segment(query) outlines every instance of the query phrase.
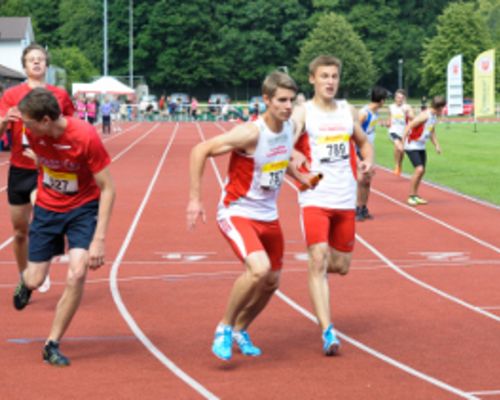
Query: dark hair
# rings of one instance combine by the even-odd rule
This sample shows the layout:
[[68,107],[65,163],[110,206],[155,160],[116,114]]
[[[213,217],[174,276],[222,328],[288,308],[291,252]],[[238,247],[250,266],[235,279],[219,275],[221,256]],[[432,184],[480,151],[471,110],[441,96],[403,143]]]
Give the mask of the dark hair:
[[443,108],[446,104],[446,99],[442,96],[434,96],[431,103],[431,107],[435,109]]
[[372,88],[371,95],[371,101],[374,102],[379,103],[387,98],[387,91],[384,87],[376,86]]
[[291,90],[296,93],[299,90],[294,80],[287,74],[283,72],[279,71],[273,71],[266,77],[262,85],[262,94],[266,95],[270,98],[274,97],[275,94],[278,88],[283,88]]
[[46,115],[53,121],[57,120],[61,114],[61,110],[55,96],[48,90],[44,88],[35,88],[28,93],[21,101],[18,105],[18,107],[22,114],[25,114],[37,121],[41,121]]
[[50,57],[47,50],[42,46],[36,43],[31,43],[33,44],[28,45],[23,51],[21,59],[22,65],[24,69],[26,66],[26,58],[27,54],[33,50],[38,50],[44,53],[46,66],[50,66]]

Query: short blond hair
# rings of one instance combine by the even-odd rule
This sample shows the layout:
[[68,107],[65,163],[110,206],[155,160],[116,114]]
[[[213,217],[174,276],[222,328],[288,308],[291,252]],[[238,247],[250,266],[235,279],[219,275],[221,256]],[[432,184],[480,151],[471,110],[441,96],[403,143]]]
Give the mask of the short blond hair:
[[294,80],[287,74],[283,72],[279,71],[273,71],[268,75],[263,82],[262,87],[262,94],[266,95],[270,98],[274,97],[275,94],[278,88],[283,88],[291,90],[296,93],[298,91],[298,87]]
[[311,61],[309,65],[309,75],[314,76],[318,68],[322,66],[336,66],[338,69],[340,75],[342,64],[341,60],[336,57],[329,55],[320,55]]

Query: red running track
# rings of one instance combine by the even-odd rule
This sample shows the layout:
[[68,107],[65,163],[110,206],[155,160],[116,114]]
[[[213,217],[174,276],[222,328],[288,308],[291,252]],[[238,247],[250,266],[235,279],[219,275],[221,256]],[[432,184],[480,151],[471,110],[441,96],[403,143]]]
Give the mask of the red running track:
[[[63,342],[63,350],[73,360],[71,368],[59,369],[42,364],[40,350],[51,323],[54,307],[62,289],[66,271],[64,258],[54,263],[51,274],[54,285],[47,294],[34,293],[31,304],[22,313],[13,310],[11,297],[17,278],[10,244],[0,250],[1,372],[2,399],[84,399],[90,397],[101,399],[217,399],[444,399],[463,398],[500,399],[500,259],[499,208],[483,205],[426,185],[422,193],[431,203],[415,210],[404,205],[409,182],[380,169],[377,174],[369,206],[377,218],[357,225],[358,237],[352,269],[347,277],[331,277],[334,321],[344,340],[340,357],[322,357],[319,329],[313,319],[307,288],[305,252],[300,230],[296,194],[292,186],[284,185],[280,199],[280,216],[286,239],[285,267],[280,291],[250,329],[254,340],[264,351],[262,358],[249,359],[237,354],[229,364],[217,360],[210,352],[213,329],[222,315],[231,285],[242,268],[216,227],[215,211],[220,191],[219,175],[224,178],[228,158],[219,158],[206,166],[203,194],[208,221],[189,233],[184,226],[188,186],[188,154],[194,144],[230,128],[228,124],[199,123],[143,123],[105,140],[113,161],[111,168],[119,192],[107,243],[108,264],[99,271],[89,273],[84,300]],[[0,245],[11,236],[10,226],[7,222],[0,226]]]

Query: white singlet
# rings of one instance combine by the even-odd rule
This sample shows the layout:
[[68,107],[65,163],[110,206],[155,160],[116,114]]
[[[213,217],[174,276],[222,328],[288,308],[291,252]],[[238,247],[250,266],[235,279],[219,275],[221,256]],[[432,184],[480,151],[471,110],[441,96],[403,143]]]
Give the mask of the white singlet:
[[310,162],[312,173],[323,173],[323,178],[314,189],[307,190],[299,194],[299,203],[301,207],[308,206],[313,206],[330,209],[354,209],[356,204],[357,183],[356,178],[356,157],[354,145],[351,139],[353,132],[353,118],[350,106],[345,100],[337,100],[335,111],[326,111],[322,110],[309,101],[305,103],[305,137],[301,138],[303,142],[303,148],[298,147],[306,156]]
[[436,115],[427,110],[425,111],[428,115],[426,122],[412,129],[405,141],[404,148],[406,150],[425,150],[426,144],[435,128],[436,123],[437,119]]
[[291,121],[286,121],[281,132],[275,133],[269,129],[263,119],[259,118],[255,123],[259,129],[259,138],[254,154],[249,155],[236,151],[232,151],[228,174],[218,207],[217,218],[221,219],[233,216],[238,216],[261,221],[275,221],[278,217],[276,200],[288,166],[293,147],[294,128]]

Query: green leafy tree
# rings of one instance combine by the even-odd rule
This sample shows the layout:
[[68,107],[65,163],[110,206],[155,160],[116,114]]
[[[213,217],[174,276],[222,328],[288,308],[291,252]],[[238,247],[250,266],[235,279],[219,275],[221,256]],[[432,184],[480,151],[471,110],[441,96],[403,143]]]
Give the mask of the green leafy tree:
[[422,84],[428,88],[428,93],[432,96],[446,93],[446,80],[447,64],[452,57],[458,54],[463,54],[463,70],[464,96],[471,96],[473,88],[473,63],[479,53],[493,47],[492,41],[489,32],[480,16],[475,11],[475,3],[451,3],[444,11],[442,15],[438,17],[437,34],[431,40],[424,44],[422,75]]
[[101,0],[61,0],[59,7],[59,18],[61,22],[57,32],[60,38],[60,47],[70,47],[74,46],[78,47],[93,66],[101,68],[103,58],[103,52],[102,39],[103,35],[102,24],[102,20],[103,8]]
[[93,76],[97,75],[98,71],[83,53],[81,50],[76,47],[66,47],[51,50],[52,64],[62,68],[66,71],[66,89],[70,92],[72,83],[77,82],[89,82]]
[[295,69],[297,80],[306,88],[308,84],[308,65],[312,59],[321,54],[328,54],[333,55],[341,59],[343,64],[340,92],[346,97],[349,95],[361,95],[365,96],[373,84],[376,72],[372,62],[372,56],[351,26],[344,17],[333,13],[329,13],[320,18],[316,27],[304,41],[302,45]]

